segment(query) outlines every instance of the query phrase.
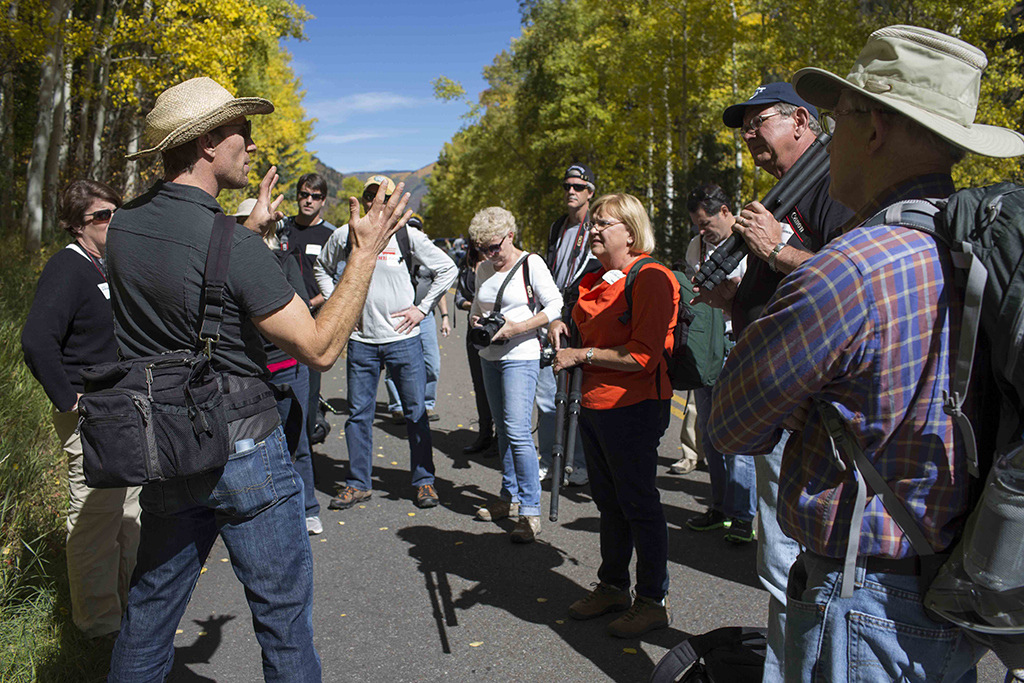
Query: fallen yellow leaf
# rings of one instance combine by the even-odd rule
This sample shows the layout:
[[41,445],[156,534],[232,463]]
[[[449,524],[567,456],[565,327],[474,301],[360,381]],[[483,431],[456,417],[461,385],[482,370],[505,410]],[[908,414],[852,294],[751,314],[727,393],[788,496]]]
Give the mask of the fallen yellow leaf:
[[457,428],[463,428],[463,425],[458,423]]
[[623,652],[627,654],[637,654],[637,649],[628,647],[627,648],[623,648]]
[[546,598],[536,598],[537,602],[542,603],[544,603],[548,601],[548,599]]
[[326,542],[327,539],[321,539],[320,541],[321,543]]
[[367,507],[364,505],[359,505],[358,507],[361,509],[365,509]]
[[461,541],[457,541],[456,543],[455,541],[455,545],[461,545],[465,542]]
[[384,526],[386,527],[382,527],[378,529],[381,531],[388,530],[388,527]]
[[555,621],[555,623],[559,625],[562,625],[566,622],[563,620],[560,619]]
[[339,525],[343,525],[346,523],[343,521],[338,521]]
[[471,647],[478,647],[482,645],[484,643],[481,641],[478,641],[469,643],[470,648]]
[[197,635],[200,636],[206,636],[208,632],[204,631],[199,631]]
[[201,570],[200,574],[204,574],[205,573],[208,571],[207,567],[202,567]]
[[398,464],[397,461],[391,461],[392,466],[393,465],[397,465]]
[[185,632],[181,629],[177,629],[175,633],[178,634],[182,634]]
[[411,517],[413,517],[417,514],[414,512],[410,512],[406,514]]
[[222,558],[220,561],[223,563],[229,562],[229,558]]

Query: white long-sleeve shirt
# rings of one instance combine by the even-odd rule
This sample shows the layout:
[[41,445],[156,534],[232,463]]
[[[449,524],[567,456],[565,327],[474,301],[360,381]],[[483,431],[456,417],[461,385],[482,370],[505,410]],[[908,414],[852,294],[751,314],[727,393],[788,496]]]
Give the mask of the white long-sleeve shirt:
[[[392,236],[387,246],[378,257],[359,324],[350,337],[354,340],[371,344],[384,344],[419,335],[419,326],[404,334],[397,333],[395,326],[401,319],[392,317],[393,313],[406,309],[414,304],[415,293],[407,267],[403,260],[396,237]],[[421,231],[414,228],[408,228],[412,261],[432,271],[433,281],[424,298],[417,306],[426,315],[451,286],[457,277],[457,268],[454,262]],[[349,225],[344,225],[334,232],[323,247],[314,267],[314,274],[325,299],[334,294],[336,275],[340,275],[345,263],[345,248],[348,238]]]
[[[543,258],[536,254],[530,254],[528,258],[529,268],[529,278],[534,294],[549,322],[559,318],[563,304],[563,299]],[[476,277],[476,290],[470,316],[480,316],[485,312],[493,310],[498,292],[509,272],[495,272],[493,264],[490,260],[483,260],[478,267]],[[541,346],[537,336],[539,329],[512,338],[505,345],[492,345],[480,351],[480,357],[491,361],[504,360],[539,360]],[[521,265],[502,294],[501,312],[508,322],[523,322],[534,316],[535,312],[529,307],[522,265]]]

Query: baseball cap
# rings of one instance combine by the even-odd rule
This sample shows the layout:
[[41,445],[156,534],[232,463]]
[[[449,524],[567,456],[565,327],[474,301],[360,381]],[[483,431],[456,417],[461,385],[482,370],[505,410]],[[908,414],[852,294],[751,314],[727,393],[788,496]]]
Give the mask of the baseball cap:
[[396,187],[395,183],[387,176],[378,174],[369,177],[364,184],[364,193],[369,187],[385,184],[385,194],[389,196],[394,193]]
[[787,82],[779,82],[759,85],[747,101],[727,107],[723,114],[723,123],[730,128],[740,128],[743,124],[743,120],[746,108],[750,106],[783,102],[807,109],[813,118],[818,119],[818,112],[815,106],[806,101],[798,95],[791,84]]

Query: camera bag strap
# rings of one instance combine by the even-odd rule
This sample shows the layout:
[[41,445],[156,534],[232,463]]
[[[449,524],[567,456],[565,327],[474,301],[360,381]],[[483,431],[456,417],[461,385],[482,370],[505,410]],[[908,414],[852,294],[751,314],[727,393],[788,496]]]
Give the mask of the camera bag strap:
[[208,357],[212,357],[213,349],[220,339],[220,328],[223,320],[225,287],[230,261],[232,243],[236,222],[234,218],[219,212],[215,217],[205,267],[200,309],[200,321],[197,350],[202,352]]

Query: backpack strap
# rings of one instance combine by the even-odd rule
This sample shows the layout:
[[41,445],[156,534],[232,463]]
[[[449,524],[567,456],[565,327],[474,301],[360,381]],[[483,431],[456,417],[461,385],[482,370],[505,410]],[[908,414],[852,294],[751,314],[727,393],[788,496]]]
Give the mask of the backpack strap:
[[657,263],[656,259],[649,257],[645,257],[640,259],[631,267],[626,276],[625,289],[625,297],[627,305],[627,309],[625,313],[618,318],[621,324],[629,324],[632,315],[633,291],[634,282],[639,272],[643,266],[649,263]]
[[967,271],[967,276],[961,322],[961,329],[953,375],[949,391],[943,390],[944,412],[954,419],[964,439],[968,459],[967,464],[969,473],[976,478],[980,476],[976,439],[972,424],[963,410],[971,378],[981,319],[981,311],[988,272],[968,241],[951,244],[940,228],[945,201],[925,199],[899,202],[888,207],[874,216],[865,225],[893,225],[910,228],[927,233],[949,249],[955,267]]
[[214,219],[205,267],[200,310],[200,325],[198,337],[198,347],[209,358],[220,338],[219,334],[224,312],[224,290],[229,267],[232,244],[236,222],[233,217],[218,212]]
[[902,500],[898,498],[855,440],[850,436],[841,413],[834,404],[817,398],[816,403],[830,437],[834,458],[838,467],[843,471],[851,470],[857,486],[854,510],[851,522],[844,563],[841,597],[846,598],[852,597],[854,586],[854,576],[864,513],[866,506],[866,485],[870,484],[871,488],[880,499],[885,509],[907,537],[913,549],[922,559],[935,554],[916,521]]
[[[412,258],[412,251],[407,226],[402,226],[394,234],[399,250],[401,259],[404,263],[409,273],[411,283],[414,290],[416,289],[416,272],[418,268],[414,264]],[[346,234],[346,241],[342,248],[343,255],[347,261],[351,253],[352,246]]]

